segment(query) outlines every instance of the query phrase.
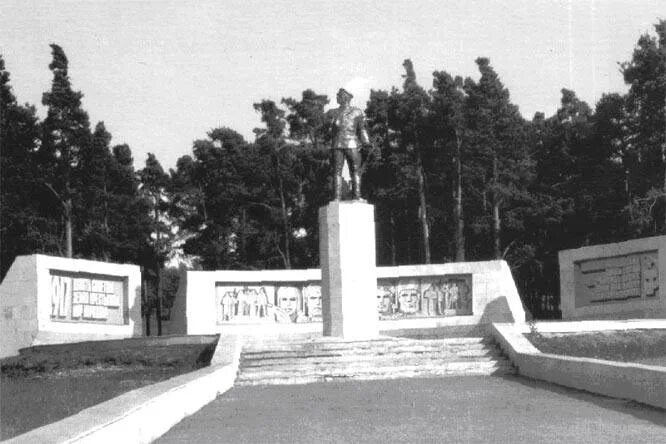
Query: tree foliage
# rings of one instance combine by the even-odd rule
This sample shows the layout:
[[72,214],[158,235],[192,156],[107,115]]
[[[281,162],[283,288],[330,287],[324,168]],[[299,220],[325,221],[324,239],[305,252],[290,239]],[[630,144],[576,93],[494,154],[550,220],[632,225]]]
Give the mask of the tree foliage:
[[134,171],[131,149],[126,145],[118,145],[110,149],[111,135],[100,121],[94,131],[90,132],[88,116],[81,103],[82,93],[72,89],[68,71],[68,60],[61,46],[51,44],[52,60],[49,67],[53,75],[51,89],[43,94],[43,103],[47,109],[46,119],[39,121],[33,106],[18,104],[11,90],[9,73],[5,68],[4,60],[0,57],[0,83],[2,95],[1,144],[1,203],[2,260],[0,273],[3,277],[15,257],[21,254],[42,253],[143,264],[142,255],[149,240],[148,207],[138,192],[138,181]]
[[[390,90],[372,90],[365,111],[374,150],[364,153],[363,195],[375,206],[378,265],[390,265],[502,258],[509,262],[526,306],[537,317],[557,316],[559,286],[557,252],[563,249],[666,233],[666,21],[655,24],[655,33],[640,36],[631,59],[620,65],[629,92],[605,94],[593,107],[581,100],[573,90],[562,89],[560,106],[551,117],[539,112],[527,121],[512,102],[510,93],[487,58],[477,58],[478,75],[466,79],[443,70],[433,72],[429,91],[417,82],[414,65],[409,59],[403,61],[404,74]],[[32,106],[18,104],[9,84],[10,77],[0,56],[2,204],[1,223],[3,274],[16,254],[39,252],[67,255],[67,237],[70,232],[74,256],[140,263],[155,277],[178,250],[197,259],[197,266],[207,269],[305,268],[318,266],[317,210],[330,199],[330,129],[326,111],[329,98],[305,88],[300,97],[258,101],[253,105],[262,122],[251,142],[229,127],[216,127],[192,143],[192,153],[179,159],[174,169],[164,172],[156,156],[149,155],[144,168],[135,173],[131,149],[126,145],[111,145],[112,136],[100,121],[91,132],[79,92],[72,89],[68,74],[68,61],[61,47],[52,44],[52,87],[43,97],[49,114],[40,122]],[[153,286],[173,296],[175,270]],[[145,302],[150,309],[155,296]]]

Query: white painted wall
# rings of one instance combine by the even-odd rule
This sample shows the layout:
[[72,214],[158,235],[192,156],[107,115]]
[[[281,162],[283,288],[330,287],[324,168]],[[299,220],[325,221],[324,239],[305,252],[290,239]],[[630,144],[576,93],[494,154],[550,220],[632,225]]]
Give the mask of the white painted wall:
[[[71,259],[42,255],[18,256],[0,285],[0,312],[1,328],[0,357],[15,355],[19,348],[48,343],[76,342],[86,340],[120,338],[142,335],[141,306],[141,280],[140,269],[137,265],[118,264],[78,259]],[[100,275],[122,279],[126,282],[128,319],[125,325],[114,325],[98,323],[55,321],[51,319],[51,271]]]
[[[500,346],[517,368],[520,375],[607,396],[633,400],[666,410],[666,368],[663,367],[579,357],[566,356],[542,353],[523,335],[529,332],[528,325],[506,324],[492,324],[491,332]],[[593,332],[603,330],[629,330],[633,328],[665,328],[666,324],[663,320],[646,321],[618,322],[599,323],[592,321],[584,321],[572,323],[562,322],[536,323],[537,330],[543,332]]]
[[[505,261],[486,261],[457,263],[389,267],[376,267],[377,279],[394,278],[414,278],[472,274],[472,288],[473,314],[468,316],[459,316],[380,321],[380,330],[398,328],[397,323],[419,327],[463,326],[468,325],[489,325],[493,322],[525,322],[525,312],[509,268]],[[216,324],[215,287],[216,283],[245,283],[249,285],[264,282],[287,282],[291,283],[321,281],[320,269],[299,270],[229,271],[187,271],[180,283],[178,294],[172,313],[172,321],[169,322],[168,333],[206,334],[219,332],[224,333],[239,330],[238,325]],[[297,324],[264,324],[245,324],[242,329],[246,332],[260,332],[267,335],[274,335],[321,331],[321,323]]]
[[[666,290],[666,236],[657,236],[616,243],[598,245],[560,251],[559,256],[560,278],[560,306],[562,313],[562,319],[599,319],[660,318],[666,317],[666,298],[664,294]],[[576,288],[575,273],[576,263],[588,260],[608,258],[646,252],[656,251],[658,252],[659,294],[655,299],[636,299],[624,301],[616,301],[576,307]]]

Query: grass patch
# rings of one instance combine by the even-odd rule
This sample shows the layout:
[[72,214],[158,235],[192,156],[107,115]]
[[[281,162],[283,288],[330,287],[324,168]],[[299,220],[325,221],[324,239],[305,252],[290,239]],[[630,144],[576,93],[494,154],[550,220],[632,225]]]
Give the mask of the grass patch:
[[0,360],[0,389],[2,400],[0,404],[0,439],[4,440],[36,428],[65,418],[85,409],[135,389],[174,377],[209,365],[217,342],[217,337],[163,337],[130,339],[114,341],[95,341],[79,343],[38,346],[21,350],[20,355]]
[[108,367],[90,368],[85,371],[73,371],[28,377],[17,377],[1,376],[0,381],[2,396],[0,407],[0,439],[6,439],[26,432],[32,429],[63,419],[84,409],[113,398],[129,391],[188,372],[188,368],[169,368],[131,367]]
[[543,353],[557,354],[561,355],[592,358],[625,362],[634,362],[652,365],[661,365],[666,366],[666,329],[633,329],[631,330],[619,330],[596,332],[574,333],[543,333],[533,330],[525,335],[530,342]]

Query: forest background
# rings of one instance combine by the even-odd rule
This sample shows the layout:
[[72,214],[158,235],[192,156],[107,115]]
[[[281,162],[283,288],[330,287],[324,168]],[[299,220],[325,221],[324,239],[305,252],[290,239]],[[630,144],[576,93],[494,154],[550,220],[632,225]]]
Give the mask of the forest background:
[[[509,263],[526,308],[534,318],[559,318],[558,250],[666,233],[666,21],[660,20],[652,32],[639,36],[631,60],[618,63],[629,92],[606,94],[592,107],[563,88],[560,107],[551,117],[537,112],[529,121],[522,116],[487,57],[477,58],[479,78],[464,78],[443,70],[433,72],[432,79],[417,79],[411,60],[403,60],[404,75],[391,90],[372,90],[364,111],[374,147],[366,152],[363,194],[375,207],[378,265],[392,265],[504,259]],[[167,319],[178,282],[179,268],[218,269],[318,268],[317,209],[330,200],[330,129],[324,115],[331,99],[308,88],[300,97],[258,101],[253,105],[263,124],[250,142],[231,127],[214,128],[192,143],[192,154],[180,157],[175,168],[165,172],[155,155],[149,154],[142,169],[135,170],[131,148],[127,144],[111,145],[112,136],[101,121],[93,126],[81,104],[82,94],[71,85],[64,49],[52,43],[52,88],[42,95],[47,117],[40,119],[33,104],[20,104],[12,90],[10,76],[0,53],[0,277],[4,277],[16,255],[36,253],[140,264],[145,278],[144,315]]]

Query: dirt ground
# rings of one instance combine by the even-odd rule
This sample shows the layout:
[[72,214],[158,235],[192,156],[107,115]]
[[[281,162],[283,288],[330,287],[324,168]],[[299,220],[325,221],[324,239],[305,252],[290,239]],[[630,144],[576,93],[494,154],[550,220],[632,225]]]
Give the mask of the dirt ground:
[[603,397],[519,377],[462,376],[455,377],[370,381],[344,381],[303,385],[281,386],[236,387],[174,427],[157,442],[162,443],[275,443],[368,442],[387,443],[398,442],[535,443],[540,442],[583,443],[661,443],[666,433],[666,411],[626,401]]

